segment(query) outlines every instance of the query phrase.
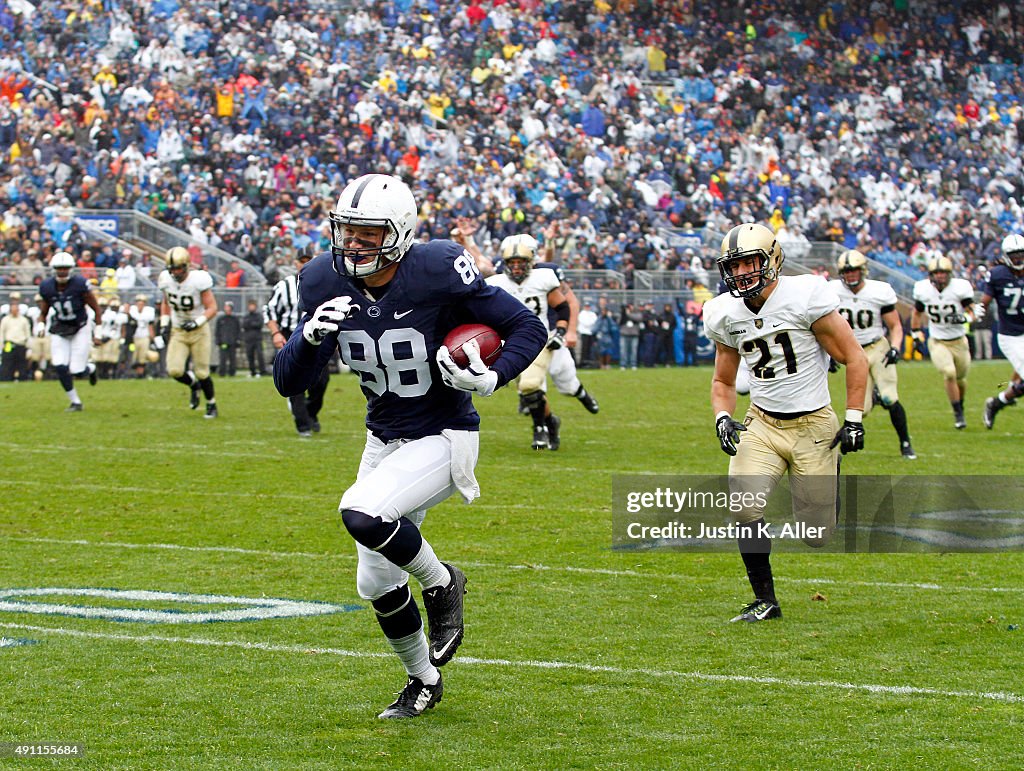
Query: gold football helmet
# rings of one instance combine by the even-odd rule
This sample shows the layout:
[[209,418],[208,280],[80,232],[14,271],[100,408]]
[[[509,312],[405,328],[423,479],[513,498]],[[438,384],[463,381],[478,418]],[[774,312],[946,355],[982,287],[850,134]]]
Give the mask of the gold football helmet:
[[930,281],[940,292],[948,285],[952,276],[953,266],[952,260],[948,257],[940,255],[936,253],[928,260],[927,267]]
[[165,261],[167,269],[171,276],[180,284],[187,276],[190,266],[190,256],[187,250],[183,247],[173,247],[166,252]]
[[[772,230],[765,225],[754,223],[746,223],[734,227],[726,234],[721,246],[721,255],[717,262],[723,281],[732,296],[744,298],[754,297],[779,278],[785,255]],[[743,272],[735,272],[741,262],[753,260],[753,268],[744,268]]]
[[868,276],[868,261],[865,255],[856,250],[846,250],[840,254],[837,263],[837,269],[844,283],[852,289],[861,285]]
[[500,253],[504,265],[504,269],[512,280],[520,284],[528,277],[537,256],[538,244],[535,238],[528,234],[518,234],[504,238],[501,244]]

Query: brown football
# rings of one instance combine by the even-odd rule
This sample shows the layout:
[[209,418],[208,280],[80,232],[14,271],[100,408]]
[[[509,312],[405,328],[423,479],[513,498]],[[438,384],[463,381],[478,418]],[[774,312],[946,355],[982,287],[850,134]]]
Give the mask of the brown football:
[[457,366],[464,367],[468,365],[468,359],[462,349],[463,345],[471,340],[476,340],[480,350],[481,357],[485,364],[489,366],[497,359],[501,352],[502,342],[500,335],[491,327],[477,323],[461,325],[451,330],[444,339],[444,344],[448,349]]

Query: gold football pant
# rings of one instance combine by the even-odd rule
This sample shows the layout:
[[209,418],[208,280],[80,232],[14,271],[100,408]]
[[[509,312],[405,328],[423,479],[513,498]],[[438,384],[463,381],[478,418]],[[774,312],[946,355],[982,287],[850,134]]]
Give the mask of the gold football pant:
[[[820,537],[803,539],[809,546],[823,546],[830,538],[837,522],[838,470],[840,449],[829,447],[839,429],[838,418],[830,405],[792,420],[771,417],[752,404],[743,421],[748,431],[741,432],[737,454],[731,458],[729,469],[730,491],[747,493],[772,492],[784,472],[789,471],[794,520],[819,529]],[[764,508],[755,506],[737,513],[737,521],[742,524],[756,521],[764,515]]]
[[929,349],[933,365],[939,370],[945,380],[955,380],[959,383],[965,382],[970,366],[970,356],[966,336],[962,336],[952,340],[929,339]]
[[873,405],[871,397],[873,387],[877,385],[883,404],[887,407],[899,401],[897,382],[897,365],[885,366],[885,357],[891,347],[888,338],[884,336],[863,348],[869,364],[869,371],[866,392],[865,416],[869,413]]
[[173,378],[180,377],[184,375],[189,356],[191,354],[193,371],[199,380],[203,380],[209,377],[210,373],[211,343],[212,336],[209,323],[188,332],[179,328],[172,329],[168,345],[166,365],[168,375]]

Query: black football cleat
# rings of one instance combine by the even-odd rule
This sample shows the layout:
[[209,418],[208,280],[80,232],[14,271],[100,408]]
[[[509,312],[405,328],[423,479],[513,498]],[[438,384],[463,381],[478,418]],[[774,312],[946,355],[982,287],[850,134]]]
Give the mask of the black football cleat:
[[68,412],[82,412],[84,409],[82,402],[73,402],[63,411]]
[[545,418],[546,426],[548,430],[548,446],[550,450],[555,451],[559,449],[560,445],[560,427],[561,421],[558,416],[551,414]]
[[218,412],[216,403],[208,403],[206,409],[204,417],[206,419],[214,419],[218,417]]
[[910,441],[906,441],[901,443],[901,455],[904,459],[913,460],[917,459],[917,456],[913,449]]
[[399,694],[397,699],[377,716],[381,719],[401,719],[418,717],[427,709],[432,708],[441,701],[443,693],[443,683],[440,678],[435,685],[428,685],[416,678],[410,677],[406,685]]
[[774,619],[782,617],[781,609],[777,602],[759,599],[755,599],[753,602],[745,606],[740,614],[730,620],[733,622],[737,622],[741,621],[749,623],[755,623]]
[[313,433],[320,433],[321,429],[321,425],[318,420],[313,419],[311,425],[311,429]]
[[986,428],[991,430],[994,425],[995,418],[999,408],[998,399],[994,397],[990,397],[985,401],[983,417],[983,421]]
[[454,656],[464,637],[464,596],[466,592],[467,578],[460,569],[446,563],[441,563],[449,570],[451,581],[447,587],[436,587],[423,591],[423,601],[427,616],[429,631],[429,660],[433,666],[440,667],[447,663]]
[[957,430],[962,430],[967,426],[964,413],[962,406],[958,408],[954,408],[954,425]]
[[576,397],[588,412],[596,415],[599,411],[599,404],[593,396],[581,386],[580,390],[582,393],[577,393]]
[[536,426],[535,424],[533,431],[532,449],[537,450],[545,450],[550,448],[549,431],[547,425]]
[[98,369],[95,365],[88,373],[88,381],[91,386],[96,386],[98,379]]
[[201,387],[198,381],[194,381],[190,387],[190,398],[189,402],[191,410],[197,410],[200,405],[200,393]]

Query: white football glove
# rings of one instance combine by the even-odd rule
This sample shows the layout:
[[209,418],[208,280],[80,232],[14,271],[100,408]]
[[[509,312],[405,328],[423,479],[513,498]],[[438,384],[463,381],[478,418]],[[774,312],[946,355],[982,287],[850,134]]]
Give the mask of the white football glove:
[[330,335],[337,333],[342,322],[359,310],[359,306],[351,303],[351,296],[340,296],[327,301],[319,306],[304,325],[302,334],[306,341],[312,345],[318,346]]
[[480,355],[479,347],[475,340],[471,340],[463,345],[462,349],[469,361],[467,367],[461,368],[454,362],[447,347],[442,345],[437,351],[436,358],[442,380],[447,386],[457,390],[479,394],[485,397],[491,395],[497,387],[498,374],[484,364]]

